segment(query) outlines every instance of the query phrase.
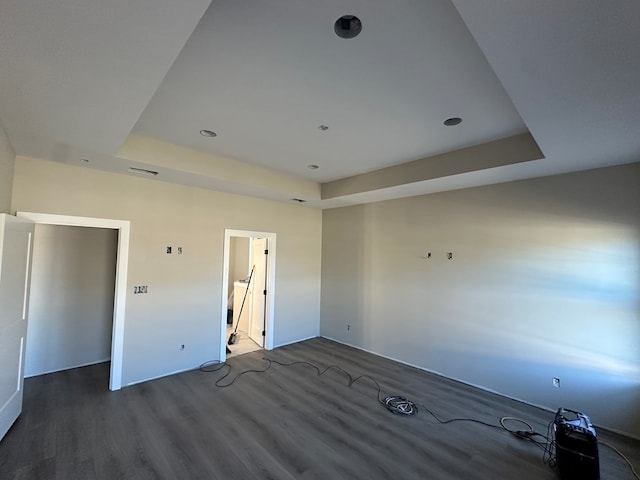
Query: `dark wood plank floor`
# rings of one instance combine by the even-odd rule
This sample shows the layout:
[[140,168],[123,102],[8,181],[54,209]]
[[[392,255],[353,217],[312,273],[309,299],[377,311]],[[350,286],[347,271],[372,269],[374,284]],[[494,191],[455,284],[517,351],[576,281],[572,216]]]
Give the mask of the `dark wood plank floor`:
[[[108,392],[108,363],[34,378],[26,380],[24,413],[0,444],[0,478],[20,480],[161,479],[455,479],[503,479],[534,480],[557,479],[557,473],[542,462],[542,451],[533,444],[517,439],[506,432],[471,423],[437,424],[423,410],[415,417],[394,416],[377,403],[375,386],[367,381],[346,387],[346,377],[333,370],[320,378],[307,366],[282,367],[274,364],[267,373],[242,375],[230,388],[215,388],[214,383],[222,374],[192,371],[112,392]],[[263,355],[284,362],[304,360],[322,366],[339,365],[354,375],[369,374],[377,379],[386,394],[402,394],[436,412],[442,418],[471,417],[495,424],[504,415],[522,417],[543,433],[553,414],[323,339],[315,339],[268,352],[259,351],[230,359],[234,372],[266,366]],[[634,479],[627,466],[612,451],[600,446],[602,480]],[[598,438],[618,446],[637,466],[640,459],[640,443],[599,429]]]

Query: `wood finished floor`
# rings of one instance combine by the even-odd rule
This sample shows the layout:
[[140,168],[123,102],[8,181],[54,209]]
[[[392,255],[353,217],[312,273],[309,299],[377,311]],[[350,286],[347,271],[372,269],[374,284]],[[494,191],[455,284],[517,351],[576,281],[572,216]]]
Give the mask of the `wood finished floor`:
[[[436,424],[423,410],[415,417],[394,416],[377,403],[374,385],[365,382],[346,387],[346,377],[333,370],[320,378],[307,366],[282,367],[274,364],[267,373],[242,375],[230,388],[215,388],[214,383],[222,373],[189,372],[122,389],[117,392],[108,392],[108,363],[25,380],[25,411],[0,444],[0,478],[17,480],[164,479],[438,479],[502,479],[535,480],[558,479],[557,473],[542,463],[542,450],[505,432],[470,423]],[[308,361],[320,366],[339,365],[353,375],[369,374],[377,379],[386,393],[401,394],[430,408],[443,418],[471,417],[495,424],[504,414],[524,418],[542,432],[553,414],[323,339],[315,339],[268,352],[257,351],[230,359],[234,374],[248,368],[265,368],[264,355],[283,362]],[[628,468],[614,453],[600,446],[602,480],[634,479]],[[640,442],[598,430],[599,439],[615,444],[637,465],[640,460]]]

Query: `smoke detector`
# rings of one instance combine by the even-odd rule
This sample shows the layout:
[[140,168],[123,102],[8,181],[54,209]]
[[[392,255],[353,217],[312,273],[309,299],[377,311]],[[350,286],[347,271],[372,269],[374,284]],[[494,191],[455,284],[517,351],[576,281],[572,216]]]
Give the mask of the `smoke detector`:
[[337,20],[334,24],[334,30],[337,35],[342,38],[347,39],[353,38],[360,34],[362,30],[362,25],[361,20],[357,17],[353,15],[344,15]]

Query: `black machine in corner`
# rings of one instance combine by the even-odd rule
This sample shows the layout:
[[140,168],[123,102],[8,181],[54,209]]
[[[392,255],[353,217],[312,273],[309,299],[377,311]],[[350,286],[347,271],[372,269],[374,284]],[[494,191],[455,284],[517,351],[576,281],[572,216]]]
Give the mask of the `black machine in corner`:
[[589,417],[583,413],[563,408],[559,408],[556,414],[553,425],[557,466],[560,475],[563,480],[600,480],[598,446],[595,430]]

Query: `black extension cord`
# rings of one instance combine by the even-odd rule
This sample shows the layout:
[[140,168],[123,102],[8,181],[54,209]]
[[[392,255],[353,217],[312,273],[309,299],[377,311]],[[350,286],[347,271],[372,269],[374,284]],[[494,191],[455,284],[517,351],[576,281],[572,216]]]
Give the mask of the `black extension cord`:
[[384,399],[383,403],[386,408],[390,411],[395,414],[412,416],[417,414],[418,410],[417,406],[412,402],[404,397],[400,396],[389,396]]
[[[224,384],[220,383],[231,374],[231,364],[214,361],[206,362],[200,365],[199,370],[203,372],[216,372],[227,366],[227,372],[214,383],[216,387],[225,388],[230,386],[243,375],[250,373],[266,373],[274,363],[278,365],[287,367],[297,365],[305,365],[315,369],[318,378],[331,370],[336,370],[347,377],[349,388],[358,381],[366,379],[374,383],[377,389],[378,401],[388,410],[396,415],[409,416],[415,416],[418,412],[417,405],[403,396],[393,395],[381,399],[381,388],[378,382],[372,377],[364,375],[354,378],[346,371],[337,365],[332,365],[322,370],[317,366],[309,362],[301,361],[286,363],[263,357],[268,363],[267,367],[261,370],[255,369],[244,370],[232,378],[230,382]],[[472,422],[496,429],[507,431],[517,438],[531,442],[544,451],[543,462],[553,468],[556,466],[555,449],[555,441],[551,437],[551,428],[553,421],[548,423],[546,436],[535,431],[529,423],[517,418],[507,416],[500,418],[500,425],[496,425],[472,418],[454,418],[446,420],[442,420],[426,406],[421,404],[421,408],[434,418],[441,425],[457,422]],[[616,453],[626,462],[635,478],[640,478],[630,461],[615,447],[602,441],[601,444],[611,449]],[[506,422],[514,422],[524,425],[527,429],[512,429],[507,427]]]

